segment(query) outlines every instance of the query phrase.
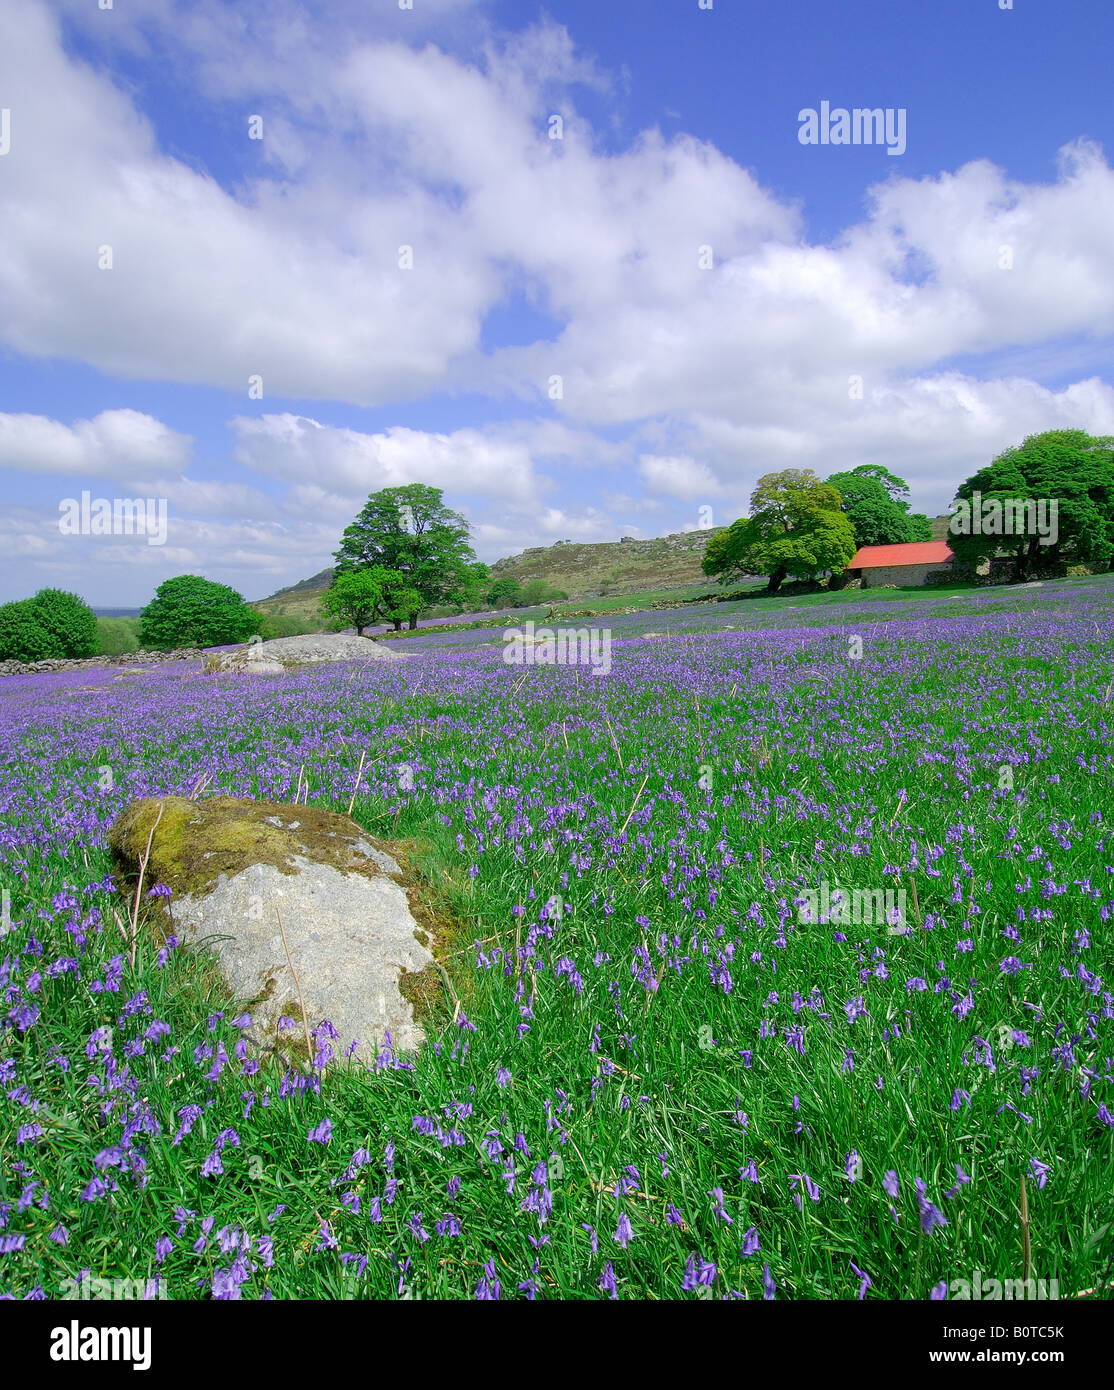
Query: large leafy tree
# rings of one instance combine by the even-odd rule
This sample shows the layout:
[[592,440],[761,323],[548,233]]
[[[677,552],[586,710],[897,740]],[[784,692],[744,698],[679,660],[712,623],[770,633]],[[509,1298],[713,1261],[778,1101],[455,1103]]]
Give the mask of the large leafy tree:
[[852,526],[842,509],[840,494],[834,487],[821,482],[811,470],[789,469],[761,476],[750,498],[751,514],[710,538],[701,567],[708,575],[718,575],[722,581],[747,574],[763,573],[769,576],[767,592],[775,595],[787,576],[808,578],[822,571],[843,569],[857,548]]
[[[377,566],[403,573],[420,602],[406,614],[411,628],[416,627],[419,613],[432,605],[455,602],[475,591],[483,581],[470,545],[467,521],[443,503],[441,490],[421,483],[383,489],[370,495],[355,521],[345,529],[336,557],[336,575]],[[396,628],[401,627],[400,616],[394,620]]]
[[953,515],[948,542],[960,563],[973,566],[1000,553],[1015,558],[1015,578],[1022,581],[1034,565],[1079,562],[1108,563],[1114,553],[1114,437],[1093,437],[1081,430],[1054,430],[1027,436],[1021,444],[1007,449],[958,487],[956,499],[982,511],[987,503],[1032,503],[1035,518],[1043,517],[1047,524],[1052,520],[1051,504],[1055,502],[1055,538],[1046,523],[1049,544],[1044,543],[1035,527],[1022,534],[1004,535],[1000,529],[976,533],[972,524],[964,533],[962,514]]
[[908,484],[879,465],[860,465],[850,471],[833,474],[826,481],[841,494],[845,513],[851,523],[857,546],[896,544],[931,540],[931,523],[927,515],[910,512],[907,500]]
[[247,605],[240,594],[231,588],[195,575],[183,575],[164,581],[156,591],[154,599],[142,611],[140,618],[140,643],[145,648],[165,650],[188,646],[205,647],[242,642],[259,630],[261,616]]
[[402,572],[374,565],[367,568],[337,574],[321,602],[325,613],[355,627],[358,635],[362,635],[363,629],[385,618],[391,618],[398,628],[403,617],[421,604],[420,597]]

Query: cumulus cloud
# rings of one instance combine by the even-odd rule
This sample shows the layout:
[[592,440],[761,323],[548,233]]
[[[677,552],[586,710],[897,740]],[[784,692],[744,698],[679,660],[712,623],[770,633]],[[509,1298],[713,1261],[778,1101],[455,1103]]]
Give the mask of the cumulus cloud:
[[719,495],[724,491],[723,486],[706,465],[689,456],[666,457],[644,453],[639,460],[639,472],[651,492],[684,501],[691,501]]
[[193,443],[190,437],[173,430],[152,416],[130,409],[105,410],[90,420],[79,420],[70,425],[36,414],[0,414],[0,468],[47,474],[85,475],[122,480],[156,468],[179,468],[189,460]]
[[[169,154],[132,88],[66,44],[58,12],[85,35],[82,53],[98,53],[107,18],[79,0],[26,0],[0,54],[12,144],[3,162],[8,215],[0,271],[0,343],[24,357],[75,360],[117,377],[247,390],[249,377],[262,377],[267,414],[231,420],[234,458],[249,480],[188,478],[192,441],[138,410],[111,410],[69,425],[33,414],[0,416],[0,467],[35,473],[156,481],[196,528],[182,548],[201,569],[224,564],[319,568],[368,491],[415,480],[436,484],[471,518],[484,557],[558,538],[611,539],[639,516],[652,531],[692,525],[692,505],[714,500],[717,522],[741,514],[758,475],[788,465],[828,472],[875,460],[908,478],[918,507],[941,510],[962,478],[1027,433],[1062,425],[1114,433],[1114,401],[1100,354],[1114,330],[1114,173],[1100,147],[1083,139],[1065,147],[1051,181],[1022,183],[984,159],[928,177],[891,176],[868,192],[865,218],[829,244],[809,244],[799,210],[710,143],[649,128],[620,149],[605,149],[575,104],[578,88],[611,102],[612,84],[560,25],[544,19],[507,36],[471,0],[425,0],[409,13],[350,0],[243,7],[214,1],[136,0],[111,15],[115,44],[204,93],[213,121],[227,128],[219,179],[196,154]],[[412,419],[370,432],[317,421],[307,402],[378,406],[463,397],[489,405],[495,423],[422,430]],[[516,293],[551,325],[525,346],[484,348],[484,323]],[[247,140],[248,112],[263,115],[264,140]],[[547,138],[552,112],[562,115],[563,139]]]
[[[552,376],[563,378],[557,413],[585,425],[632,423],[667,412],[708,411],[751,426],[785,421],[805,402],[831,398],[854,372],[874,381],[931,367],[945,357],[1067,335],[1114,331],[1114,175],[1098,147],[1083,141],[1064,149],[1055,183],[1019,184],[983,159],[930,179],[892,178],[869,192],[869,217],[830,247],[804,243],[798,213],[709,143],[648,129],[620,153],[602,153],[568,97],[576,83],[607,85],[561,27],[545,21],[508,40],[489,39],[471,61],[428,43],[411,47],[397,23],[329,55],[331,73],[310,110],[296,100],[302,62],[324,61],[327,46],[295,5],[282,26],[262,26],[227,6],[203,5],[185,27],[187,46],[241,57],[275,98],[260,142],[248,141],[244,113],[235,110],[243,182],[232,188],[159,149],[152,126],[124,92],[65,52],[51,12],[32,1],[5,41],[14,139],[4,165],[10,199],[23,211],[6,229],[1,336],[23,353],[75,356],[121,375],[147,375],[242,389],[258,373],[268,394],[369,404],[408,400],[445,387],[509,391],[539,403]],[[514,284],[529,288],[560,327],[555,339],[484,354],[479,347],[483,320]],[[558,101],[566,113],[564,139],[547,139],[545,114]],[[157,31],[179,13],[153,4],[144,18]],[[101,245],[113,247],[113,270],[96,269]],[[401,246],[412,248],[413,268],[399,268]]]
[[311,487],[346,498],[358,498],[382,488],[422,482],[461,494],[502,497],[522,503],[534,497],[540,485],[525,445],[466,428],[447,434],[396,427],[374,434],[324,425],[311,418],[286,414],[236,418],[231,423],[238,440],[237,458],[256,473],[293,482],[312,479]]

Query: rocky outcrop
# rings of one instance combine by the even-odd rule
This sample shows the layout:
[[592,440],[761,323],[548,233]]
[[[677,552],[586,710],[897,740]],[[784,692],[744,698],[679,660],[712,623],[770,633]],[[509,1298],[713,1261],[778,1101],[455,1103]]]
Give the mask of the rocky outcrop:
[[363,636],[325,633],[273,639],[208,654],[205,667],[208,671],[253,674],[280,674],[287,666],[334,661],[396,661],[405,659],[403,654]]

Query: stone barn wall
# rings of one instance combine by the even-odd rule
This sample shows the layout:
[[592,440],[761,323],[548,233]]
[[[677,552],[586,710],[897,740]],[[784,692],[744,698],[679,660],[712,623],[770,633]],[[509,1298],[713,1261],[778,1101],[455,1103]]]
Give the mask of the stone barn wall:
[[900,587],[916,587],[925,585],[928,575],[936,573],[948,573],[951,568],[951,562],[942,563],[936,561],[917,564],[895,565],[861,569],[862,588],[875,588],[893,584]]

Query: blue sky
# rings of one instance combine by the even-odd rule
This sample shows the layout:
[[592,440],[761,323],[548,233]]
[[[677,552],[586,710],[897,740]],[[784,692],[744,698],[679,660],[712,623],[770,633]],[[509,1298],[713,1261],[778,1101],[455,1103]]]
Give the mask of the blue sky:
[[[120,0],[107,12],[84,0],[0,0],[5,40],[0,56],[0,194],[6,222],[0,288],[0,601],[56,584],[103,606],[139,606],[170,575],[201,572],[257,598],[322,568],[369,491],[405,481],[433,482],[471,522],[478,555],[487,560],[558,539],[656,535],[736,518],[760,474],[790,465],[828,472],[876,461],[909,479],[916,507],[941,512],[963,477],[1030,432],[1063,426],[1114,434],[1114,191],[1108,64],[1114,17],[1107,0],[997,1],[796,3],[524,4],[459,0],[241,3]],[[167,538],[60,534],[59,505],[80,495],[167,500]],[[800,143],[799,112],[822,105],[903,112],[905,147]]]

